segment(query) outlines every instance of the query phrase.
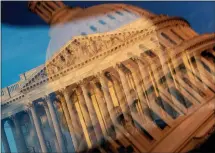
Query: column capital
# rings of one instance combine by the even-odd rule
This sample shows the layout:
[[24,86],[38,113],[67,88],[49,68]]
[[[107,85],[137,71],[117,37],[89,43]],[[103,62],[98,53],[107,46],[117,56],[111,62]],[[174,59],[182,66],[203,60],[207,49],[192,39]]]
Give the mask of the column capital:
[[119,72],[121,72],[125,73],[126,72],[126,68],[123,63],[117,63],[115,67],[115,69]]
[[63,101],[64,101],[64,99],[63,95],[59,94],[57,94],[56,97],[58,100]]
[[34,103],[30,102],[26,104],[26,108],[27,106],[26,110],[28,110],[32,109],[33,105],[33,104]]
[[96,73],[93,75],[97,78],[102,77],[104,77],[104,73],[105,72],[101,71]]
[[145,67],[147,68],[148,67],[148,63],[144,62],[141,58],[136,58],[138,59],[133,59],[135,60],[132,59],[138,66]]
[[67,87],[66,87],[59,89],[59,92],[63,94],[65,96],[70,96],[71,93]]
[[81,90],[82,89],[78,87],[74,89],[74,91],[77,95],[78,96],[82,94],[84,92]]
[[77,85],[82,87],[83,86],[84,86],[89,82],[85,80],[81,80],[77,82]]

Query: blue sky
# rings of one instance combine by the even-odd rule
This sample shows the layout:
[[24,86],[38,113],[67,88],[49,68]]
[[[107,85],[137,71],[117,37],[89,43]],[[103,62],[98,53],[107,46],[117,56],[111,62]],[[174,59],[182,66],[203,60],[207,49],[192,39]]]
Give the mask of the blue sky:
[[[2,68],[2,87],[7,86],[19,80],[19,74],[20,74],[42,64],[45,62],[46,52],[47,47],[50,39],[48,35],[49,30],[49,26],[42,21],[37,15],[30,12],[27,7],[27,2],[2,2]],[[215,2],[123,2],[138,6],[146,9],[156,14],[166,14],[170,16],[179,16],[184,18],[189,21],[194,30],[201,34],[204,33],[215,32]],[[66,4],[70,6],[76,6],[85,7],[108,2],[68,2],[67,0]]]

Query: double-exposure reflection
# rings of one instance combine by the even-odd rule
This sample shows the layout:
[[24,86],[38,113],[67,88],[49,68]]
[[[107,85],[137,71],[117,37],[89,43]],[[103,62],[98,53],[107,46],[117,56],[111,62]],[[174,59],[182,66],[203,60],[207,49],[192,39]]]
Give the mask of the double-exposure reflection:
[[[15,145],[19,153],[53,152],[68,153],[72,152],[113,153],[171,152],[187,152],[203,142],[213,132],[215,123],[214,119],[215,71],[215,33],[199,35],[194,31],[185,19],[178,17],[171,17],[163,15],[157,15],[143,9],[129,5],[121,4],[106,4],[98,5],[87,8],[71,8],[58,1],[31,1],[28,6],[30,10],[38,15],[50,25],[50,35],[51,39],[47,51],[47,56],[45,64],[27,72],[21,75],[21,81],[2,89],[2,141],[5,152],[11,153],[11,143]],[[5,124],[10,127],[15,142],[9,143],[5,130]]]

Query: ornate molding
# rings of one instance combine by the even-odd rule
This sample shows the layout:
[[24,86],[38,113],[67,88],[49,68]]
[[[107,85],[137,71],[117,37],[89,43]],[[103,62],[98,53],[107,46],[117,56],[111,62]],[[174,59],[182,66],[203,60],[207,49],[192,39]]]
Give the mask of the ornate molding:
[[141,35],[145,36],[150,34],[156,30],[158,30],[166,27],[167,26],[180,24],[185,25],[189,25],[184,21],[180,18],[172,17],[174,18],[168,18],[157,23],[156,27],[154,26],[150,27],[146,29],[139,29],[133,30],[122,32],[124,31],[119,31],[111,32],[104,34],[95,34],[87,36],[79,36],[75,37],[63,48],[57,53],[53,56],[53,58],[48,61],[46,65],[49,78],[52,79],[65,73],[75,68],[77,68],[83,66],[89,62],[98,58],[102,56],[105,56],[110,53],[121,48],[122,46],[126,46],[130,43],[134,43],[137,39],[141,39],[142,37]]

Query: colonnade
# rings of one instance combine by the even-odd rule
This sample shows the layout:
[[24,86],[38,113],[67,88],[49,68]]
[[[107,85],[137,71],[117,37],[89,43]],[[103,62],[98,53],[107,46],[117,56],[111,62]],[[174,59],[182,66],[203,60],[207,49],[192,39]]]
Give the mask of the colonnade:
[[[162,114],[166,112],[151,107],[149,102],[150,98],[145,90],[149,88],[149,84],[153,86],[155,95],[157,90],[157,76],[151,76],[150,71],[144,71],[147,67],[140,58],[131,58],[127,62],[116,64],[116,65],[94,75],[84,79],[72,86],[68,86],[60,90],[55,93],[55,99],[59,100],[65,116],[69,131],[75,151],[79,152],[96,147],[101,144],[104,139],[109,140],[113,146],[116,145],[112,140],[116,139],[126,133],[130,130],[134,130],[132,134],[139,134],[140,130],[145,128],[147,130],[149,139],[159,139],[162,135],[149,115],[145,110],[148,108],[153,110],[169,127],[173,120],[169,118],[163,118]],[[40,103],[44,106],[48,121],[52,131],[54,133],[55,145],[57,148],[58,152],[67,152],[69,151],[63,139],[63,135],[51,94],[44,97]],[[29,102],[27,106],[28,114],[36,132],[40,146],[41,152],[49,152],[41,125],[40,120],[36,111],[36,106],[39,102]],[[20,125],[18,117],[15,114],[12,118],[15,128],[15,138],[17,147],[19,152],[28,152],[28,151]],[[141,134],[137,137],[140,141],[132,139],[132,135],[130,135],[133,144],[140,152],[145,150],[143,146],[148,142],[147,138]],[[9,153],[11,152],[4,128],[2,128],[2,140],[5,151]],[[119,116],[123,116],[123,120],[119,121]],[[149,81],[145,81],[147,76]],[[126,139],[122,142],[126,144]],[[151,127],[155,127],[155,129],[150,129]],[[168,116],[167,112],[164,116]]]

